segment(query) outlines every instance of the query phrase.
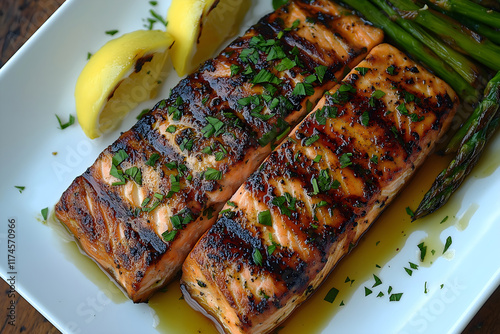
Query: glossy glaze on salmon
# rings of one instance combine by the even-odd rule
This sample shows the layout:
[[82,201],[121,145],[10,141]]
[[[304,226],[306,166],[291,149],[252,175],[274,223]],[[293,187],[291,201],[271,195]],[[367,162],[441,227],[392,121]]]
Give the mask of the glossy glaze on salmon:
[[302,0],[290,4],[265,17],[225,49],[218,57],[203,64],[198,71],[184,79],[173,89],[169,98],[160,102],[131,129],[105,150],[83,175],[75,179],[56,206],[56,216],[71,230],[82,249],[116,280],[135,302],[146,301],[154,291],[166,284],[180,269],[185,258],[198,239],[213,223],[219,210],[271,151],[312,108],[325,90],[330,89],[343,74],[346,68],[355,66],[383,37],[382,31],[368,25],[356,16],[346,14],[343,8],[327,0],[306,1]]
[[449,125],[458,103],[458,98],[447,84],[410,60],[402,53],[387,43],[374,48],[366,59],[320,101],[315,109],[266,160],[239,189],[225,206],[217,222],[200,240],[184,263],[181,284],[185,299],[211,317],[223,332],[230,333],[267,333],[279,324],[313,292],[389,203],[433,148],[434,144]]

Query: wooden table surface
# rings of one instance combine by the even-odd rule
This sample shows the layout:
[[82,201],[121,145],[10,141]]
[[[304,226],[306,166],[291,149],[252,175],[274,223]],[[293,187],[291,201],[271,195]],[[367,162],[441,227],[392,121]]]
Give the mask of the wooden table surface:
[[[62,4],[65,0],[0,0],[0,68],[4,65],[8,60],[57,8]],[[59,333],[59,331],[28,303],[21,297],[17,295],[17,315],[15,327],[8,324],[7,308],[11,299],[7,297],[8,285],[0,279],[0,334],[23,333]],[[500,286],[493,294],[472,320],[464,331],[463,334],[480,333],[500,333]]]

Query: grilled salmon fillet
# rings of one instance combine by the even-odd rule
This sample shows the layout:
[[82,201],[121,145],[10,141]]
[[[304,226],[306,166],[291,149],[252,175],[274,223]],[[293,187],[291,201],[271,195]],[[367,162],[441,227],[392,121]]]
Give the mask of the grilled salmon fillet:
[[326,94],[317,106],[277,149],[264,162],[238,190],[222,210],[218,220],[199,241],[184,263],[181,285],[186,301],[212,318],[222,333],[267,333],[287,318],[323,281],[335,265],[357,241],[394,197],[433,148],[434,144],[448,127],[458,104],[458,97],[447,84],[410,60],[407,56],[388,44],[381,44],[374,49],[342,82]]
[[185,258],[201,235],[213,224],[222,206],[271,151],[313,107],[325,91],[332,88],[335,80],[340,80],[346,68],[355,66],[383,37],[382,31],[369,25],[328,0],[297,0],[266,16],[221,52],[219,56],[203,64],[195,73],[180,81],[167,99],[161,101],[130,130],[124,133],[97,158],[96,162],[65,191],[56,207],[56,217],[69,228],[82,249],[118,282],[134,302],[145,302],[154,291],[163,286],[179,271]]

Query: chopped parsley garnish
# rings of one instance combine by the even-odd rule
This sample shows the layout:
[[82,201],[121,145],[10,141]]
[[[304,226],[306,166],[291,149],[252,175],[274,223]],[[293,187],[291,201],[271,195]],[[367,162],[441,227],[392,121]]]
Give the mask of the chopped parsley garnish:
[[369,115],[368,111],[364,111],[362,115],[361,116],[360,121],[361,119],[361,124],[366,127],[369,125],[370,116]]
[[312,160],[316,163],[319,163],[321,161],[322,157],[323,156],[318,154],[315,158],[315,159]]
[[150,157],[146,163],[148,165],[152,167],[154,167],[156,163],[160,158],[160,155],[157,153],[153,153]]
[[406,212],[412,219],[416,216],[415,215],[413,211],[410,207],[406,207]]
[[171,133],[175,133],[175,132],[177,129],[177,127],[173,125],[171,125],[166,128],[166,132]]
[[404,267],[405,270],[409,276],[412,276],[413,271],[411,269]]
[[208,138],[212,136],[213,135],[217,136],[222,133],[224,125],[224,123],[215,117],[207,116],[205,119],[208,123],[202,130],[204,137]]
[[309,96],[313,95],[315,91],[313,86],[312,83],[317,80],[316,75],[310,75],[304,79],[304,82],[301,82],[297,83],[292,93],[293,95],[300,96],[306,95]]
[[427,246],[423,244],[425,243],[423,242],[417,245],[417,246],[420,250],[420,260],[423,262],[425,258],[427,250]]
[[268,83],[277,84],[277,85],[281,83],[282,81],[272,73],[264,69],[262,69],[251,81],[251,83],[255,84]]
[[182,150],[180,151],[188,150],[186,151],[191,151],[194,143],[194,140],[191,138],[184,138],[179,147]]
[[57,119],[59,124],[59,128],[62,130],[63,130],[72,125],[75,123],[75,118],[74,116],[70,114],[69,117],[69,121],[66,123],[62,123],[61,120],[57,114],[55,115]]
[[359,72],[357,73],[361,73],[359,74],[363,76],[369,71],[369,68],[363,67],[357,67],[355,69]]
[[142,185],[142,175],[141,171],[138,167],[134,166],[124,171],[125,174],[127,175],[139,185]]
[[378,160],[379,160],[377,155],[372,155],[372,158],[371,156],[370,161],[374,163],[374,164],[378,164]]
[[281,72],[282,71],[290,70],[291,69],[297,65],[295,61],[288,58],[285,58],[281,60],[281,61],[275,68],[276,70]]
[[204,173],[204,178],[207,180],[220,180],[222,177],[222,172],[217,170],[213,168],[208,168]]
[[449,216],[447,216],[442,219],[444,220],[441,220],[440,224],[442,224],[448,220]]
[[443,252],[443,254],[448,250],[452,243],[452,240],[451,236],[448,236],[446,240],[445,246]]
[[295,211],[297,209],[295,208],[296,202],[296,198],[295,198],[287,192],[282,196],[276,197],[272,200],[272,204],[277,206],[280,210],[281,213],[289,217],[291,217],[291,211]]
[[163,239],[168,242],[173,241],[178,231],[177,230],[173,230],[171,231],[167,231],[163,233],[162,234]]
[[256,248],[255,247],[252,253],[252,256],[254,263],[260,266],[262,266],[263,262],[262,263],[263,259],[261,252]]
[[263,225],[270,226],[272,226],[272,217],[269,209],[265,211],[262,211],[258,213],[258,222]]
[[341,168],[345,168],[351,165],[352,165],[352,163],[351,158],[353,154],[351,153],[345,153],[340,157],[339,161],[341,165]]
[[150,9],[150,13],[157,21],[161,23],[166,27],[167,25],[167,23],[163,17],[152,9]]
[[377,90],[372,93],[372,97],[376,99],[380,99],[386,95],[385,91]]
[[23,186],[14,186],[15,188],[19,190],[20,194],[21,193],[25,190],[25,187]]
[[314,135],[305,139],[303,145],[306,146],[310,146],[320,138],[319,134],[315,134],[317,135]]
[[372,294],[373,291],[370,289],[366,287],[364,287],[365,291],[365,296],[367,296],[371,294]]
[[333,287],[328,291],[327,295],[324,298],[324,300],[330,303],[333,303],[337,296],[339,292],[339,290]]
[[115,29],[116,30],[111,30],[105,31],[105,33],[111,36],[112,36],[118,33],[119,31]]
[[240,66],[233,64],[230,66],[231,76],[231,77],[238,74],[240,72],[241,68]]
[[125,150],[121,149],[116,153],[115,153],[112,159],[112,163],[114,166],[118,166],[122,162],[129,157]]
[[403,293],[399,293],[395,294],[391,294],[389,298],[390,301],[400,301],[401,297],[402,297]]
[[378,286],[382,284],[382,282],[379,277],[374,274],[373,275],[375,282],[373,286],[372,287],[372,288]]
[[397,74],[396,67],[395,65],[390,65],[386,70],[387,73],[391,75]]
[[329,68],[323,65],[318,65],[320,66],[315,67],[315,71],[317,78],[320,83],[322,83],[327,70]]
[[46,221],[48,217],[48,213],[49,211],[48,207],[41,209],[41,213],[44,220]]

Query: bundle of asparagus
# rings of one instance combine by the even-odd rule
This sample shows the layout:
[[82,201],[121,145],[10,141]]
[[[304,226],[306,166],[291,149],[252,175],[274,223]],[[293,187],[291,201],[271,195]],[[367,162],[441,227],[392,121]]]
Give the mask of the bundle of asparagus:
[[458,152],[448,167],[440,173],[415,212],[414,220],[431,213],[444,205],[477,163],[486,143],[495,131],[500,123],[500,52],[500,0],[410,0],[341,0],[353,8],[375,25],[383,29],[388,36],[409,54],[420,61],[454,88],[465,101],[474,103],[478,101],[481,83],[479,79],[491,77],[487,69],[493,70],[493,74],[499,71],[487,85],[483,99],[452,139],[448,145],[446,153]]

